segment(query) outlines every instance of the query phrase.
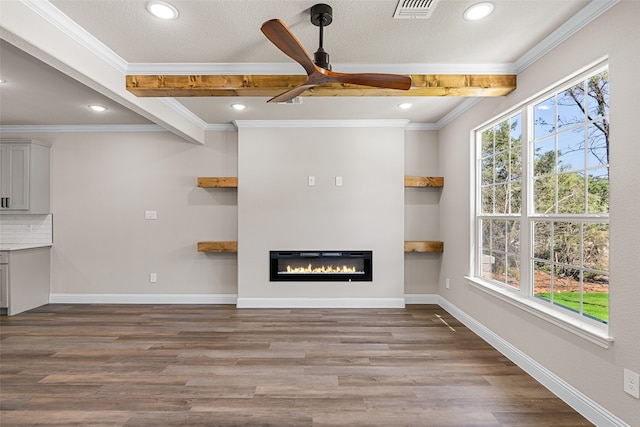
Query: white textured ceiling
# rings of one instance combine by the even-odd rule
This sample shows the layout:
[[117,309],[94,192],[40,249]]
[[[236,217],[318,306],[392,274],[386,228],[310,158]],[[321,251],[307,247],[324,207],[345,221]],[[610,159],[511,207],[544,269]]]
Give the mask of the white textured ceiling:
[[[334,63],[386,64],[407,63],[460,63],[510,63],[516,60],[587,4],[589,0],[493,0],[496,6],[493,14],[484,21],[470,22],[463,19],[463,12],[474,1],[440,0],[430,19],[392,19],[398,0],[340,0],[329,2],[333,9],[333,23],[325,29],[324,44]],[[309,9],[316,1],[305,0],[211,1],[177,0],[170,2],[180,11],[179,19],[165,22],[154,18],[145,11],[146,1],[52,0],[54,5],[130,63],[254,63],[289,62],[289,58],[273,47],[259,30],[263,22],[274,17],[283,20],[310,52],[314,52],[318,42],[318,28],[309,23]]]
[[[392,19],[397,0],[336,0],[328,3],[333,7],[334,22],[325,29],[324,47],[330,53],[334,71],[472,74],[514,72],[528,54],[565,29],[567,23],[601,0],[496,0],[494,13],[483,21],[469,22],[462,18],[463,11],[476,1],[460,0],[440,0],[430,19]],[[261,23],[272,18],[279,18],[287,24],[310,53],[316,51],[319,30],[309,22],[309,8],[317,2],[306,0],[203,1],[199,0],[171,0],[181,15],[176,20],[162,21],[147,13],[145,0],[29,0],[24,3],[29,9],[40,8],[44,2],[54,13],[57,28],[75,28],[73,35],[87,31],[81,38],[93,37],[129,70],[145,69],[157,73],[190,74],[195,65],[205,69],[237,69],[247,74],[258,73],[266,66],[302,74],[303,70],[271,44],[260,31]],[[91,80],[92,76],[66,76],[46,63],[65,71],[57,62],[47,60],[52,54],[40,56],[41,61],[3,41],[0,45],[0,76],[9,82],[0,86],[0,126],[30,125],[145,124],[151,123],[142,106],[135,113],[120,105],[122,97],[110,96],[111,90],[92,90],[75,80]],[[234,120],[385,119],[407,119],[414,123],[436,124],[468,98],[402,97],[373,98],[345,97],[304,97],[301,105],[266,105],[266,98],[217,98],[177,98],[174,107],[208,125],[227,124]],[[9,3],[18,0],[0,0],[1,37],[22,48],[32,45],[1,19],[4,11],[8,17],[15,12]],[[107,104],[109,112],[101,116],[87,112],[86,105],[93,102]],[[248,110],[236,113],[228,105],[238,101],[248,104]],[[411,101],[415,107],[408,111],[398,110],[397,103]],[[63,62],[73,62],[68,55]]]
[[[151,122],[117,103],[93,90],[6,42],[0,40],[0,76],[7,81],[0,86],[0,116],[2,125],[66,125],[89,124],[147,124]],[[86,107],[93,104],[99,104],[108,108],[108,114],[97,114]]]

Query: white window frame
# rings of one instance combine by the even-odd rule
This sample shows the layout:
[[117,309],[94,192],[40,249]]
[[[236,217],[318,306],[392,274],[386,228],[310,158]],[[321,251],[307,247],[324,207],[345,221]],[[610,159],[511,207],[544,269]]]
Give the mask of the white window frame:
[[[558,215],[535,214],[533,207],[533,123],[529,123],[533,115],[533,108],[537,103],[569,88],[588,77],[608,69],[608,62],[605,58],[580,70],[563,80],[547,88],[504,113],[484,123],[471,131],[471,140],[473,145],[471,184],[472,191],[471,244],[470,275],[466,277],[469,284],[523,310],[604,348],[608,348],[614,340],[608,334],[608,324],[597,322],[544,301],[533,296],[532,257],[533,222],[542,219],[558,218]],[[503,214],[481,215],[481,188],[482,184],[480,156],[482,148],[482,132],[520,113],[522,118],[521,125],[522,132],[521,145],[522,164],[526,171],[521,178],[522,206],[521,215]],[[480,248],[482,233],[480,221],[489,218],[520,221],[520,288],[482,278],[482,252]],[[559,215],[560,220],[584,222],[590,218],[601,220],[605,217],[608,222],[608,214],[572,215]]]

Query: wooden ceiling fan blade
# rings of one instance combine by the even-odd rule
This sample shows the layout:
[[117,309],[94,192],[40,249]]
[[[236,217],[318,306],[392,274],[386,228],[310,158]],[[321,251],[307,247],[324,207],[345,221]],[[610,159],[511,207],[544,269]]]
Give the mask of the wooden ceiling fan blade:
[[276,96],[272,98],[267,101],[268,103],[277,102],[275,103],[282,102],[286,102],[300,95],[308,89],[316,85],[302,84],[291,89]]
[[266,37],[279,49],[288,56],[300,64],[308,74],[314,72],[316,67],[312,59],[302,45],[295,36],[281,20],[277,19],[272,19],[263,23],[261,30]]
[[[286,102],[298,96],[311,87],[331,83],[352,84],[372,87],[407,90],[411,87],[411,77],[403,75],[376,73],[338,73],[317,65],[299,41],[286,25],[280,19],[272,19],[263,23],[261,30],[266,37],[279,49],[288,56],[300,64],[305,70],[308,77],[306,82],[268,100],[269,103],[278,102]],[[322,25],[320,25],[320,50],[322,47]]]
[[375,73],[337,73],[329,71],[326,73],[334,82],[343,83],[354,84],[373,87],[385,88],[403,90],[407,90],[411,88],[412,81],[410,76],[393,74]]

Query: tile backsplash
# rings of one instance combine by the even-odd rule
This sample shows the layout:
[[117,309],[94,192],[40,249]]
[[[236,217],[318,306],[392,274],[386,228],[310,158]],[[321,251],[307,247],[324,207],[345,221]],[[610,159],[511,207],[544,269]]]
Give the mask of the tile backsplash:
[[0,217],[0,242],[4,244],[9,243],[17,243],[21,244],[32,243],[39,243],[48,244],[52,243],[53,235],[52,225],[53,219],[53,214],[41,215],[24,214],[22,215],[2,214]]

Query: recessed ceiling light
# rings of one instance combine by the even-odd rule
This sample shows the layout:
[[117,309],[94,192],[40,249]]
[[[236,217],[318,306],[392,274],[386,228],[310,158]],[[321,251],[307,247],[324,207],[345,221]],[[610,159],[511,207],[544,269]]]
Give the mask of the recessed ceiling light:
[[147,4],[147,10],[152,14],[157,17],[161,19],[167,20],[171,20],[177,18],[178,12],[176,8],[170,4],[162,1],[152,1]]
[[463,15],[465,20],[473,21],[482,19],[486,17],[491,14],[494,9],[494,4],[490,2],[484,2],[478,3],[473,5],[466,9]]
[[103,106],[99,105],[89,105],[88,107],[92,110],[96,112],[103,112],[107,110],[107,108]]
[[231,105],[232,108],[238,111],[241,111],[247,108],[247,106],[243,104],[235,103]]
[[404,110],[411,108],[413,104],[411,103],[402,103],[397,106],[401,109],[405,109]]

